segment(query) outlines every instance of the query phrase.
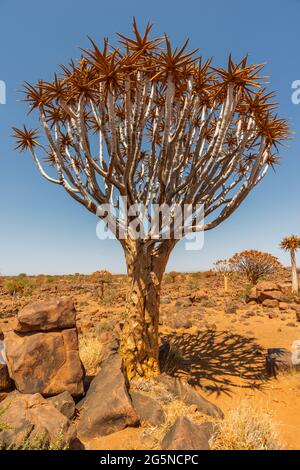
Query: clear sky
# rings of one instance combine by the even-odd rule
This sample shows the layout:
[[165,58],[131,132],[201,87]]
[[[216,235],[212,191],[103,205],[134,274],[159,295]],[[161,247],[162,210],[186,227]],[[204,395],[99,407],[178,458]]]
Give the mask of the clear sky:
[[278,243],[282,236],[292,233],[300,234],[300,107],[291,103],[291,83],[300,78],[299,28],[300,0],[253,0],[249,3],[238,0],[216,0],[212,1],[194,0],[153,0],[146,2],[139,0],[88,1],[70,0],[43,2],[39,0],[0,0],[0,49],[0,79],[5,81],[7,88],[7,104],[0,106],[0,273],[8,275],[25,273],[88,273],[100,269],[108,269],[113,272],[124,272],[125,268],[123,253],[117,241],[99,241],[96,236],[96,218],[73,200],[60,188],[42,179],[29,155],[16,153],[11,135],[11,126],[20,126],[27,120],[25,103],[16,102],[18,97],[17,91],[24,80],[35,82],[39,79],[50,79],[59,65],[79,56],[78,46],[87,47],[87,34],[99,41],[106,35],[112,40],[116,31],[129,34],[132,16],[136,16],[138,23],[144,26],[148,20],[154,23],[154,32],[157,36],[167,31],[173,42],[181,43],[190,36],[190,48],[198,48],[204,59],[213,56],[215,66],[223,66],[230,51],[236,60],[249,51],[252,62],[267,62],[266,71],[271,78],[271,88],[278,91],[279,113],[289,120],[291,128],[295,133],[294,138],[281,152],[282,161],[275,173],[271,170],[263,181],[233,215],[219,227],[205,234],[204,248],[198,252],[184,250],[182,242],[176,247],[169,261],[168,270],[201,270],[211,267],[214,260],[227,257],[240,250],[253,248],[272,252],[287,264],[288,256],[279,252]]

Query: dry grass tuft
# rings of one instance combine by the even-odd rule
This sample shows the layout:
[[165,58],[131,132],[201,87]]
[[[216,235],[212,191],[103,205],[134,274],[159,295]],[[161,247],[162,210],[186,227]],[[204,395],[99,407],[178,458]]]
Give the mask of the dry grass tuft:
[[147,393],[158,401],[165,413],[166,417],[165,423],[160,426],[155,427],[153,426],[147,426],[143,431],[143,438],[148,447],[146,448],[157,450],[161,449],[161,441],[167,432],[179,417],[185,416],[194,422],[200,423],[207,421],[211,421],[210,417],[196,411],[194,405],[188,405],[168,392],[162,384],[156,384],[150,381],[146,382],[140,383],[137,388]]
[[279,437],[276,427],[269,413],[263,410],[257,405],[251,401],[247,400],[241,400],[237,407],[229,411],[225,416],[223,420],[216,421],[216,431],[210,443],[212,450],[278,450],[282,448],[282,444]]
[[80,357],[85,368],[87,375],[95,375],[99,370],[100,365],[101,361],[102,351],[102,344],[100,340],[96,337],[90,334],[88,335],[84,335],[79,338],[79,351]]

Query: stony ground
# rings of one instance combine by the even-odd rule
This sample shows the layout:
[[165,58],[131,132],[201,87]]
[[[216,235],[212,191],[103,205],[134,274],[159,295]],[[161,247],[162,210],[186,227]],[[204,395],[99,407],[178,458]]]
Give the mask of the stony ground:
[[[191,384],[201,389],[201,394],[216,404],[226,413],[244,399],[252,400],[272,417],[277,426],[284,447],[290,449],[300,449],[300,373],[294,372],[269,379],[265,373],[265,359],[266,349],[280,347],[290,349],[293,341],[300,339],[300,324],[297,320],[296,313],[300,306],[299,299],[290,295],[290,274],[288,270],[284,270],[269,280],[279,282],[285,293],[284,303],[279,307],[266,307],[252,302],[245,303],[249,288],[245,279],[236,277],[230,280],[228,292],[224,292],[222,276],[210,272],[179,274],[175,277],[165,276],[162,292],[160,330],[161,339],[172,343],[173,347],[166,363],[166,371],[175,375],[185,376]],[[18,310],[27,303],[38,300],[46,300],[65,295],[72,296],[76,303],[78,328],[81,342],[90,345],[94,339],[104,343],[118,333],[118,325],[122,324],[128,286],[126,276],[112,276],[104,286],[103,296],[97,276],[74,275],[70,276],[44,276],[8,278],[0,277],[0,328],[4,330],[9,328]],[[131,428],[90,443],[88,448],[140,448],[146,445],[144,430]],[[95,363],[91,360],[89,375],[95,374]]]

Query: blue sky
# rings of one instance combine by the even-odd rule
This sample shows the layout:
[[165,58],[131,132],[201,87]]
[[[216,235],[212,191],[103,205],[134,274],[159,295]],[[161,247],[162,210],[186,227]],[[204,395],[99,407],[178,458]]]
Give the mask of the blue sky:
[[204,59],[213,56],[215,66],[223,66],[230,51],[237,60],[249,51],[252,62],[267,62],[266,72],[271,78],[271,88],[276,90],[280,104],[279,113],[288,119],[295,136],[281,152],[282,161],[275,173],[271,171],[237,211],[219,227],[205,234],[204,248],[198,252],[185,250],[182,242],[177,246],[170,259],[168,269],[185,270],[202,270],[210,267],[215,259],[228,257],[237,251],[251,248],[270,251],[287,264],[289,257],[279,251],[278,243],[282,236],[292,233],[300,234],[300,107],[291,103],[291,83],[300,78],[299,32],[300,0],[284,2],[280,0],[243,2],[239,0],[216,0],[209,2],[200,0],[170,1],[153,0],[145,2],[135,0],[89,1],[70,0],[43,2],[37,0],[17,1],[0,0],[1,27],[0,32],[0,79],[5,81],[7,88],[7,105],[0,105],[0,273],[10,275],[21,272],[34,273],[88,273],[100,269],[108,269],[113,272],[125,272],[123,253],[117,241],[99,241],[96,236],[97,219],[74,201],[61,189],[42,180],[29,155],[16,153],[11,137],[11,126],[20,126],[27,120],[25,103],[16,102],[18,89],[24,80],[35,82],[40,78],[50,79],[59,65],[79,55],[78,46],[87,47],[87,34],[100,42],[105,35],[112,39],[116,30],[128,35],[131,27],[132,16],[136,16],[138,23],[143,25],[149,20],[154,23],[154,33],[160,35],[166,31],[174,42],[181,43],[190,36],[190,48],[198,48]]

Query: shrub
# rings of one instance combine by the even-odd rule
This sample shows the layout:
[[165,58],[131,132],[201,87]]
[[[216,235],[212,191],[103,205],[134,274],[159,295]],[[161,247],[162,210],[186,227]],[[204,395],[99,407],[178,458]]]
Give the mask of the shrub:
[[278,258],[268,253],[258,251],[254,250],[246,250],[236,254],[231,258],[230,258],[229,262],[233,271],[238,272],[244,274],[252,285],[255,285],[258,281],[260,279],[266,275],[272,274],[282,267],[282,266]]
[[247,400],[242,400],[237,406],[226,414],[223,420],[216,421],[216,431],[210,443],[212,448],[216,450],[280,450],[282,447],[275,424],[269,414],[261,409],[251,401]]
[[19,277],[21,278],[18,278],[6,281],[5,286],[4,284],[5,289],[9,294],[13,296],[20,295],[31,292],[33,287],[33,283],[28,279]]
[[97,373],[101,360],[102,345],[100,339],[90,334],[79,338],[79,352],[81,360],[88,375],[93,375]]

